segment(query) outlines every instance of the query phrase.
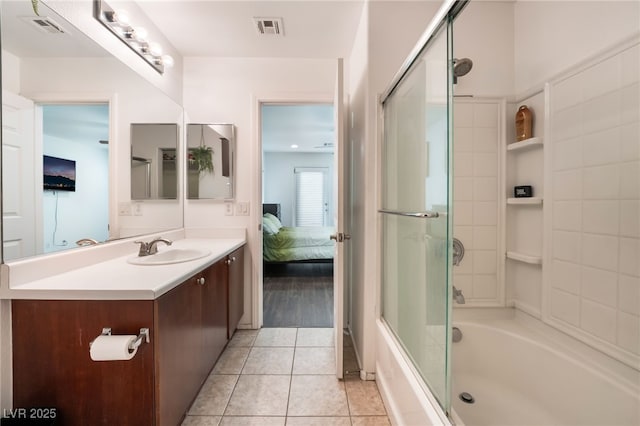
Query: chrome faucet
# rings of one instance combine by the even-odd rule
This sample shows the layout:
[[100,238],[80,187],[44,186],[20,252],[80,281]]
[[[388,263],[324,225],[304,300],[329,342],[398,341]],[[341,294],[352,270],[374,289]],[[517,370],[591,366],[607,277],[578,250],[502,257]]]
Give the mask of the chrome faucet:
[[169,246],[172,244],[172,241],[160,237],[149,242],[139,241],[135,241],[133,242],[140,245],[138,256],[140,257],[152,255],[156,254],[158,251],[157,247],[157,243],[162,242]]
[[452,295],[456,303],[461,304],[465,304],[465,299],[463,294],[461,290],[458,290],[454,285]]

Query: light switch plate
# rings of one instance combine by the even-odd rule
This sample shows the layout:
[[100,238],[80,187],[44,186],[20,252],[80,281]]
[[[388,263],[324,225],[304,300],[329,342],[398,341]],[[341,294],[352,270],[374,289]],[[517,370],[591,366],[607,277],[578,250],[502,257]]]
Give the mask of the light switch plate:
[[139,203],[133,203],[132,210],[133,215],[136,216],[142,216],[143,214],[143,212],[142,203],[137,202]]
[[236,204],[236,215],[243,216],[248,216],[249,214],[249,202],[239,202],[237,203]]
[[122,202],[118,204],[118,214],[121,216],[130,216],[132,213],[131,204],[128,202]]

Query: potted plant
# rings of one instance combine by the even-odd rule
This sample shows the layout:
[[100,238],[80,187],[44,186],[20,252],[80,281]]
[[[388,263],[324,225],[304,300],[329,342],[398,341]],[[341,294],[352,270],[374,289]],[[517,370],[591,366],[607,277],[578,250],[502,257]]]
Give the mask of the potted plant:
[[190,164],[195,166],[199,173],[212,173],[212,175],[214,171],[213,160],[213,150],[211,146],[206,146],[205,142],[204,133],[204,127],[205,126],[201,125],[201,130],[200,145],[197,147],[189,149],[189,155],[188,159]]

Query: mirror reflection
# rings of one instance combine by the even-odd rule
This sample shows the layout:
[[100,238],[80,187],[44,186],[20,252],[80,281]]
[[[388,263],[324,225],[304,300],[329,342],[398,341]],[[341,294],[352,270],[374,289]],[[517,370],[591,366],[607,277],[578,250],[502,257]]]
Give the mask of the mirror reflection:
[[235,144],[234,131],[234,126],[230,124],[187,124],[187,199],[232,199],[234,195],[233,188]]
[[178,124],[171,124],[133,123],[131,127],[131,194],[132,200],[162,199],[177,199],[178,187],[177,157],[178,147]]
[[[36,17],[29,1],[2,1],[2,142],[3,262],[120,238],[183,227],[182,202],[178,199],[179,175],[171,176],[167,167],[166,181],[157,192],[157,200],[149,198],[142,203],[131,197],[131,123],[183,123],[182,107],[111,55],[40,1],[40,18]],[[179,152],[181,144],[177,124],[171,124],[173,138],[170,147]],[[43,31],[41,23],[45,21],[60,32]]]

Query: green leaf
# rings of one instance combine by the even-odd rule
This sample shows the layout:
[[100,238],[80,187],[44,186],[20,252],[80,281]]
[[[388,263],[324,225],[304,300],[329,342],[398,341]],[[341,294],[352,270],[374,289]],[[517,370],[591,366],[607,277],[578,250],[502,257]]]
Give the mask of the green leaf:
[[31,0],[33,10],[35,14],[39,16],[38,6],[39,4],[39,0]]

